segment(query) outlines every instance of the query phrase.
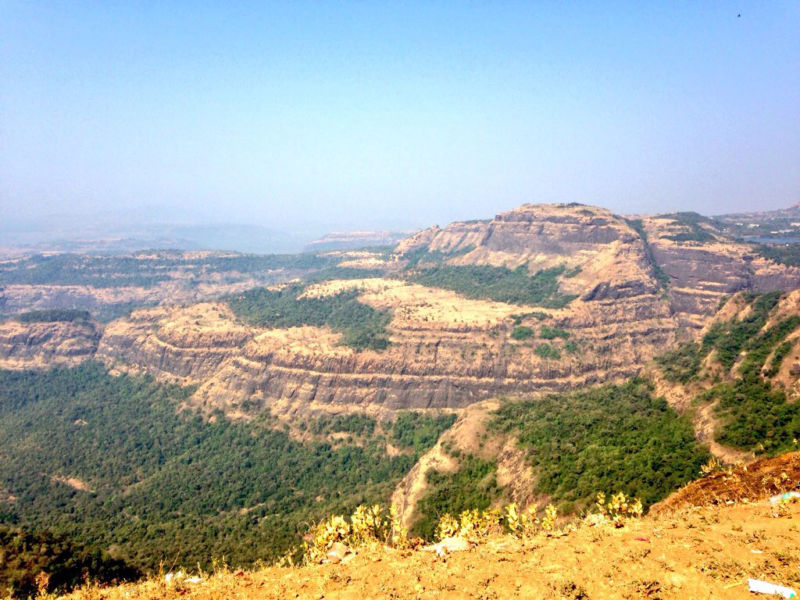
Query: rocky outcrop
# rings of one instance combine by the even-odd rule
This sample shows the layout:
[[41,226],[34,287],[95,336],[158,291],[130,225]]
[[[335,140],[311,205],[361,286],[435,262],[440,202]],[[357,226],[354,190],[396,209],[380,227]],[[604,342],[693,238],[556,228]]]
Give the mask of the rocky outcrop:
[[[95,355],[113,368],[144,371],[162,378],[198,385],[190,404],[208,413],[219,408],[236,417],[267,409],[286,416],[298,412],[358,409],[461,408],[490,397],[557,391],[630,377],[679,338],[690,336],[715,310],[721,298],[738,289],[760,290],[774,286],[799,287],[796,271],[748,255],[747,246],[732,243],[715,233],[704,243],[672,241],[677,225],[667,217],[643,219],[644,237],[626,220],[598,207],[563,205],[526,205],[486,221],[464,222],[422,231],[400,244],[390,262],[399,266],[412,260],[442,260],[451,265],[525,266],[532,273],[548,267],[564,267],[558,282],[561,292],[575,298],[558,310],[466,298],[450,291],[418,285],[398,278],[336,281],[315,285],[306,292],[317,295],[358,288],[360,301],[393,314],[388,329],[391,345],[387,350],[356,352],[342,345],[339,334],[324,328],[262,329],[241,324],[224,304],[207,302],[185,306],[163,306],[138,310],[107,325]],[[667,273],[670,283],[665,287],[656,277],[658,267]],[[513,335],[517,326],[530,327],[529,338]]]
[[778,264],[756,255],[750,246],[725,238],[722,232],[707,223],[704,230],[714,237],[706,241],[677,241],[673,239],[676,229],[676,219],[669,216],[647,217],[643,220],[652,254],[659,267],[669,279],[668,292],[672,309],[679,318],[682,325],[696,329],[702,327],[706,319],[714,314],[724,299],[739,291],[759,293],[775,290],[791,290],[800,287],[800,269]]
[[102,333],[102,327],[97,322],[47,322],[21,323],[17,321],[7,321],[0,324],[0,369],[24,369],[47,368],[58,366],[72,366],[94,356]]
[[[491,396],[567,390],[573,387],[629,377],[660,348],[673,342],[676,327],[665,302],[644,302],[632,297],[574,302],[569,308],[552,312],[546,323],[568,332],[569,339],[548,340],[559,356],[542,357],[537,351],[542,339],[516,340],[511,336],[516,313],[533,312],[535,308],[466,299],[450,292],[398,281],[371,280],[342,282],[333,289],[349,285],[371,290],[361,295],[361,301],[382,308],[393,307],[393,318],[389,328],[392,345],[386,350],[357,352],[341,345],[339,335],[325,328],[309,327],[269,330],[238,325],[225,305],[205,303],[183,308],[157,308],[134,311],[131,317],[108,325],[97,356],[116,368],[132,368],[199,386],[190,403],[207,412],[220,408],[233,415],[268,409],[283,415],[313,411],[339,411],[357,407],[390,410],[417,408],[461,408]],[[538,331],[541,326],[536,316],[520,319]]]

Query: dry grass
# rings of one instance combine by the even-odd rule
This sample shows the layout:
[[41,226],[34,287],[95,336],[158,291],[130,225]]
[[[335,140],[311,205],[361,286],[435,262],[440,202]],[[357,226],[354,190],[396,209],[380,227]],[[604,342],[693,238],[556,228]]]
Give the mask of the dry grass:
[[212,575],[200,574],[195,583],[177,577],[167,584],[161,574],[142,583],[105,589],[89,586],[69,596],[75,600],[170,600],[188,596],[197,600],[225,598],[232,599],[336,598],[342,599],[389,598],[723,598],[747,598],[747,576],[796,587],[800,586],[800,503],[792,504],[783,517],[774,517],[768,503],[685,509],[671,516],[630,521],[620,529],[608,524],[582,526],[567,536],[554,537],[541,534],[525,541],[498,534],[466,551],[440,556],[432,552],[366,547],[336,564],[286,568],[272,567],[241,572],[222,567]]

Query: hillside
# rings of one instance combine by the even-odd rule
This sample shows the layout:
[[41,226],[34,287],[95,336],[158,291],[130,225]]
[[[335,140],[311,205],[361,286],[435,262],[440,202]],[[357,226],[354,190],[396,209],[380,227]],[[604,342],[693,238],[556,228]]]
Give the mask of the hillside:
[[127,257],[56,255],[0,263],[6,310],[15,314],[0,326],[0,523],[67,537],[146,571],[161,563],[204,566],[224,555],[234,566],[274,560],[300,543],[305,524],[364,503],[396,503],[403,523],[416,535],[431,539],[440,516],[468,508],[552,503],[566,514],[581,514],[599,489],[621,490],[651,506],[695,477],[712,456],[727,463],[789,450],[800,433],[798,410],[800,269],[759,256],[752,246],[733,240],[717,222],[691,213],[625,219],[600,208],[574,205],[526,205],[488,220],[431,228],[406,239],[395,248],[265,257],[157,252]]
[[[774,506],[762,499],[771,493],[769,487],[762,487],[755,498],[719,506],[691,505],[656,516],[626,520],[621,528],[601,519],[588,518],[572,531],[563,527],[564,533],[539,533],[522,539],[497,533],[448,542],[448,547],[463,549],[441,555],[426,550],[398,550],[375,545],[356,547],[321,565],[286,568],[275,567],[250,571],[223,569],[215,573],[189,577],[159,576],[146,582],[101,590],[86,588],[69,596],[76,600],[93,598],[170,599],[190,594],[194,598],[355,598],[378,597],[409,598],[702,598],[742,598],[748,595],[748,577],[797,588],[800,584],[798,569],[800,538],[795,522],[800,516],[800,501]],[[736,497],[737,483],[727,484]],[[783,461],[797,462],[797,454]],[[782,470],[779,462],[772,469]]]
[[42,253],[0,260],[0,317],[11,317],[21,312],[36,310],[67,309],[89,310],[94,316],[106,322],[125,314],[134,308],[165,303],[195,302],[262,285],[267,285],[325,270],[340,262],[341,258],[328,258],[311,254],[283,255],[252,255],[229,252],[201,251],[152,250],[125,254],[108,255],[104,254]]
[[[498,395],[564,391],[585,385],[622,381],[634,375],[655,355],[696,333],[726,295],[741,290],[795,289],[800,281],[800,270],[750,254],[750,246],[732,241],[710,221],[684,215],[625,219],[600,208],[573,205],[526,205],[487,221],[459,223],[423,231],[400,243],[393,252],[337,252],[295,258],[249,258],[248,277],[264,277],[259,268],[271,264],[276,278],[304,268],[307,281],[283,289],[241,291],[249,280],[232,278],[229,285],[206,289],[200,284],[191,289],[194,297],[229,291],[223,301],[135,310],[130,316],[111,322],[104,331],[95,356],[111,369],[139,372],[199,386],[190,402],[207,413],[218,408],[233,416],[265,410],[282,413],[349,410],[456,409]],[[147,274],[79,271],[86,286],[106,285],[111,295],[148,280],[152,294],[174,284],[170,267]],[[55,286],[37,263],[7,272],[6,279]],[[213,258],[212,265],[202,267],[209,276],[223,258]],[[185,301],[186,296],[173,292],[171,302]],[[25,368],[22,362],[0,364],[8,368]],[[16,332],[0,332],[0,337],[15,339]],[[233,256],[229,268],[246,260]],[[58,271],[65,286],[70,274]],[[353,323],[374,323],[354,330]]]
[[402,509],[405,525],[428,534],[439,515],[456,507],[459,511],[473,504],[482,508],[511,500],[526,504],[533,501],[554,502],[566,511],[582,510],[590,503],[594,489],[613,484],[625,492],[642,498],[647,506],[693,478],[710,454],[725,464],[795,449],[800,433],[800,349],[796,344],[800,331],[800,290],[785,294],[776,292],[759,295],[738,294],[730,298],[707,324],[698,342],[687,342],[658,357],[642,371],[642,378],[620,386],[611,385],[565,394],[480,404],[463,413],[457,422],[420,461],[396,490],[392,500]]

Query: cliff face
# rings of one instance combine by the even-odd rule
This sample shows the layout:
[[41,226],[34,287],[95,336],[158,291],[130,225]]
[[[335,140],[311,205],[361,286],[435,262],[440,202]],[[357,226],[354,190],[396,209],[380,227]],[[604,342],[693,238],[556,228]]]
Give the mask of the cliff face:
[[735,242],[728,238],[711,222],[702,221],[693,228],[681,223],[680,219],[670,216],[643,218],[649,246],[656,262],[669,279],[668,291],[670,299],[670,305],[683,326],[696,329],[702,327],[706,319],[715,313],[722,300],[739,291],[761,293],[773,290],[791,290],[800,287],[800,269],[778,264],[756,255],[748,245]]
[[90,322],[54,322],[22,323],[15,321],[0,322],[0,368],[13,369],[26,369],[59,366],[72,366],[93,356],[100,340],[102,330],[98,323]]
[[[532,273],[544,268],[565,266],[571,276],[559,279],[560,292],[578,296],[565,307],[557,310],[465,298],[457,293],[398,280],[377,279],[328,282],[309,288],[308,294],[324,295],[350,288],[361,289],[360,301],[393,314],[389,329],[391,344],[388,350],[355,352],[339,344],[339,336],[326,329],[303,327],[280,330],[261,330],[234,324],[232,316],[221,305],[199,305],[185,309],[159,309],[136,311],[130,319],[109,325],[98,355],[105,360],[195,382],[200,386],[191,402],[207,410],[220,406],[233,415],[267,407],[282,414],[311,410],[435,408],[461,408],[490,396],[559,390],[633,376],[644,362],[676,339],[678,325],[652,272],[641,237],[622,219],[604,210],[581,206],[525,206],[486,222],[459,223],[423,231],[397,246],[396,262],[415,250],[452,255],[446,262],[455,265],[484,264],[513,267],[526,264]],[[532,329],[530,339],[516,339],[512,334],[518,325]],[[542,326],[559,331],[564,337],[542,338]],[[237,333],[221,341],[220,331]],[[542,353],[543,344],[556,352]]]
[[[431,408],[458,409],[492,396],[566,390],[577,386],[624,379],[637,373],[641,366],[682,337],[690,337],[715,310],[721,297],[736,290],[800,286],[797,271],[747,255],[747,246],[733,243],[714,231],[702,242],[669,240],[686,227],[667,217],[643,219],[641,230],[606,210],[580,205],[526,205],[487,221],[456,223],[419,232],[398,245],[390,263],[401,266],[416,256],[421,269],[434,258],[449,265],[525,266],[532,274],[550,267],[564,267],[557,283],[560,293],[575,296],[564,308],[553,309],[468,298],[451,291],[420,285],[400,278],[330,281],[308,287],[306,294],[322,296],[346,289],[359,289],[359,301],[391,313],[388,350],[356,352],[342,345],[340,335],[328,329],[310,326],[265,330],[239,323],[225,304],[213,303],[143,309],[107,325],[95,355],[113,368],[137,370],[199,386],[190,403],[208,413],[218,407],[234,417],[269,408],[278,414],[324,410]],[[660,268],[670,280],[666,287],[657,277]],[[517,327],[529,328],[528,337],[516,335]]]
[[552,360],[534,354],[535,344],[511,340],[511,314],[520,307],[465,299],[449,292],[408,284],[401,285],[363,295],[363,301],[376,304],[391,302],[398,306],[390,328],[392,344],[388,350],[356,352],[339,344],[339,335],[323,328],[308,327],[268,330],[237,325],[225,305],[201,304],[183,309],[143,309],[108,326],[96,356],[113,366],[140,369],[160,376],[200,385],[191,403],[210,412],[217,406],[234,415],[266,408],[287,415],[296,411],[341,410],[354,407],[379,409],[430,408],[459,408],[493,395],[560,389],[633,375],[639,361],[651,356],[655,348],[670,341],[674,328],[670,319],[658,314],[643,315],[644,322],[621,333],[611,314],[599,321],[597,311],[587,310],[562,316],[557,322],[580,336],[581,353]]

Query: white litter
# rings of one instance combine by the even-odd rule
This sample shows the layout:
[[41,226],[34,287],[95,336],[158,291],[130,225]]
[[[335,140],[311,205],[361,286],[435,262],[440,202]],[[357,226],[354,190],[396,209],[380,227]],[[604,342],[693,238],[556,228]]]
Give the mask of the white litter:
[[755,579],[748,579],[749,591],[755,593],[759,593],[777,595],[786,598],[793,598],[797,597],[796,592],[790,588]]
[[780,494],[770,497],[769,501],[772,506],[776,506],[782,502],[788,502],[791,500],[800,500],[800,492],[795,491],[791,491]]
[[430,545],[423,547],[423,550],[436,552],[438,556],[443,557],[450,553],[470,550],[474,544],[461,537],[452,536],[443,539],[439,543]]

